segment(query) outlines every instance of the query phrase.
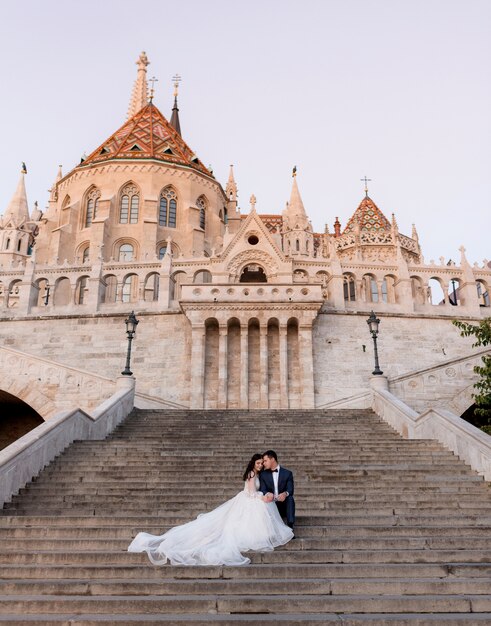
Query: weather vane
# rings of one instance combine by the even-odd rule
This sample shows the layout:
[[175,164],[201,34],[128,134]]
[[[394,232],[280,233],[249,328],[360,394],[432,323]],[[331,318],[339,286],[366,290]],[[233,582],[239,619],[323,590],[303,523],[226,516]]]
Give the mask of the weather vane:
[[365,174],[364,178],[360,179],[361,181],[365,183],[365,192],[367,198],[368,196],[368,188],[367,183],[372,181],[372,179],[368,179]]
[[181,81],[182,80],[180,75],[176,73],[172,78],[173,83],[174,87],[174,94],[173,94],[175,98],[178,96],[178,92],[179,84]]
[[153,100],[154,92],[154,86],[155,82],[158,82],[158,79],[155,77],[153,77],[149,79],[150,84],[151,82],[150,100],[151,101]]

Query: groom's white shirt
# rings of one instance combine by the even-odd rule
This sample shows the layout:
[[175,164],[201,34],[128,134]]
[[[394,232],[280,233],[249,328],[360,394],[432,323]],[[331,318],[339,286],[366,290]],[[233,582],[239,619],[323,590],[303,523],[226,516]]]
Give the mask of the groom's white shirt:
[[273,476],[274,488],[274,496],[278,498],[279,493],[278,492],[278,483],[279,477],[280,467],[278,464],[276,468],[279,471],[275,472],[277,471],[272,471]]

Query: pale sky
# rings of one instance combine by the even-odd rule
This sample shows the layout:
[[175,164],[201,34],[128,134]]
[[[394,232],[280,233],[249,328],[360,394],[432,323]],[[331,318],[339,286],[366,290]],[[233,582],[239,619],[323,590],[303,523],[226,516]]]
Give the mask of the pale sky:
[[179,102],[183,138],[225,186],[229,165],[233,162],[242,212],[248,212],[250,194],[255,193],[259,213],[281,213],[290,194],[292,166],[297,165],[299,190],[316,232],[339,217],[343,227],[364,196],[362,176],[370,177],[369,194],[389,219],[394,211],[401,232],[410,235],[412,222],[416,223],[426,262],[441,256],[459,262],[459,245],[465,245],[469,262],[491,259],[490,233],[491,227],[491,0],[249,0],[172,0],[84,0],[3,1],[0,10],[1,111],[3,148],[0,152],[0,212],[4,211],[16,185],[22,160],[29,167],[26,182],[31,211],[35,199],[43,210],[59,163],[65,174],[125,121],[139,53],[145,50],[151,63],[147,71],[158,78],[154,102],[168,118],[172,104],[172,77],[177,71],[182,77]]

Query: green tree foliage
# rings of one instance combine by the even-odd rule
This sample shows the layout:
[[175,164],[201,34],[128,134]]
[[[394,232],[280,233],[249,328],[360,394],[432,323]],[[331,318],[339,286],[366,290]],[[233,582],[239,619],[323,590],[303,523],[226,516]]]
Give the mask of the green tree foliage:
[[[482,365],[478,365],[474,367],[474,372],[481,378],[473,385],[477,392],[473,394],[476,406],[475,414],[481,417],[481,427],[488,425],[482,429],[488,432],[491,427],[491,355],[485,355],[481,357],[482,361]],[[465,337],[474,336],[475,340],[472,347],[478,347],[491,345],[491,317],[488,317],[476,325],[465,322],[454,320],[453,323],[461,331],[461,335]]]

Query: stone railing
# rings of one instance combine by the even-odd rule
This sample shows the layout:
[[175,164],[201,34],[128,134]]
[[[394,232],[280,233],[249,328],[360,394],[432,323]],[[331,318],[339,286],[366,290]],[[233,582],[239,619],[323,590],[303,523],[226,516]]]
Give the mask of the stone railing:
[[481,364],[481,357],[487,354],[491,354],[491,350],[487,348],[459,357],[446,360],[436,365],[416,370],[397,376],[389,377],[389,388],[392,393],[415,409],[421,411],[433,404],[436,397],[440,407],[450,410],[461,415],[473,402],[472,393],[475,391],[473,385],[479,377],[474,373],[474,366]]
[[279,302],[285,303],[294,302],[301,302],[310,303],[322,301],[322,285],[313,283],[307,284],[269,284],[265,283],[255,284],[241,283],[237,284],[221,283],[206,283],[202,284],[181,284],[181,300],[187,302],[245,303],[254,302],[274,303]]
[[9,501],[13,495],[35,476],[70,444],[76,440],[102,440],[130,413],[134,405],[135,380],[131,377],[120,377],[117,382],[117,392],[97,407],[91,415],[79,409],[59,413],[50,420],[38,426],[0,452],[0,506]]
[[451,412],[447,410],[438,408],[430,408],[419,414],[387,390],[387,378],[380,376],[372,377],[372,390],[373,394],[372,409],[406,439],[432,439],[438,441],[467,463],[487,480],[491,482],[491,437]]
[[109,378],[0,345],[0,372],[3,390],[21,399],[33,408],[45,419],[49,419],[61,411],[74,406],[81,406],[86,411],[91,411],[100,403],[101,399],[110,397],[116,390],[116,382]]

